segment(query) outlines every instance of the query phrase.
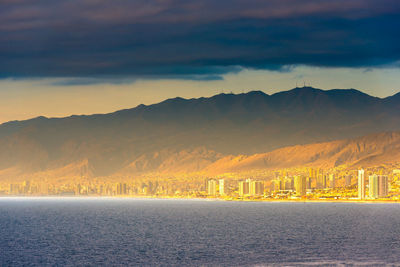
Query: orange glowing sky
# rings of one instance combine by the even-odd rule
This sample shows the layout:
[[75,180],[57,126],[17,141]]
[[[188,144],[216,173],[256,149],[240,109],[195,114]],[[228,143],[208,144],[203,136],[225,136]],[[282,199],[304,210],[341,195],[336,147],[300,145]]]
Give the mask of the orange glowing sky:
[[105,113],[126,108],[131,108],[139,104],[151,104],[170,98],[178,96],[186,98],[209,96],[223,92],[227,93],[231,92],[240,93],[252,90],[261,90],[269,94],[279,91],[292,89],[297,85],[302,86],[304,82],[314,87],[323,89],[352,88],[358,89],[373,96],[384,97],[392,95],[400,91],[400,70],[396,68],[362,69],[340,68],[317,68],[301,66],[284,72],[245,69],[238,73],[226,74],[222,80],[198,81],[193,80],[167,79],[132,80],[121,83],[106,82],[87,84],[60,85],[60,81],[69,81],[65,78],[31,79],[6,79],[0,80],[0,123],[12,120],[21,120],[39,116],[58,117],[81,114]]

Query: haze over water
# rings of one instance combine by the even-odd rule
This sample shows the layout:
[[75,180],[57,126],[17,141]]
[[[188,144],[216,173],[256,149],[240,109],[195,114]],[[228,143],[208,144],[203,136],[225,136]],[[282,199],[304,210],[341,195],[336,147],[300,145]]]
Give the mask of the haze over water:
[[1,198],[0,202],[0,249],[1,253],[0,266],[17,265],[63,266],[82,265],[189,266],[251,266],[278,265],[295,266],[299,265],[362,264],[382,265],[400,263],[400,204],[306,203],[281,203],[229,202],[190,200],[164,200],[76,198]]

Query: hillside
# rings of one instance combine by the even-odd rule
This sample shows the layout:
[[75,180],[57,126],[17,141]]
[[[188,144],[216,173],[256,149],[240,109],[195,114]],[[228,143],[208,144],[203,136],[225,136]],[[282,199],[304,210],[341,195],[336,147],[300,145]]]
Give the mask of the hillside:
[[[305,145],[299,145],[282,148],[270,152],[251,155],[231,155],[225,156],[212,150],[208,150],[203,147],[189,150],[176,150],[170,149],[152,153],[146,153],[110,176],[113,177],[125,177],[130,178],[145,175],[157,175],[178,176],[188,174],[193,174],[203,176],[211,176],[226,173],[237,173],[262,170],[274,170],[286,168],[307,167],[313,167],[327,169],[342,166],[353,168],[377,166],[383,164],[400,163],[400,132],[384,132],[386,133],[372,134],[364,137]],[[72,179],[79,180],[94,176],[88,160],[84,160],[59,167],[51,168],[47,170],[35,172],[29,175],[17,168],[11,168],[0,171],[0,177],[5,178],[11,176],[20,177],[28,177],[64,180]]]
[[239,172],[262,169],[269,169],[290,168],[303,166],[323,168],[327,169],[344,165],[348,167],[359,167],[376,166],[386,163],[400,163],[400,132],[385,132],[387,133],[374,134],[358,138],[313,144],[292,146],[275,150],[268,153],[257,154],[249,156],[242,155],[234,156],[227,156],[218,160],[203,170],[208,173],[215,174],[229,172]]
[[[51,118],[39,117],[31,120],[10,122],[0,125],[0,175],[24,175],[75,166],[86,165],[84,172],[91,176],[105,176],[121,173],[133,173],[162,170],[166,172],[208,169],[214,171],[225,168],[221,161],[230,161],[222,155],[242,155],[247,161],[260,162],[248,155],[264,153],[284,147],[322,142],[356,137],[379,132],[400,130],[400,98],[396,95],[383,99],[370,96],[354,89],[346,90],[331,90],[327,91],[305,87],[269,95],[259,91],[255,91],[244,94],[221,94],[208,98],[190,99],[174,98],[150,106],[140,105],[132,109],[123,110],[108,114],[98,114],[87,116],[73,116],[65,118]],[[259,166],[259,163],[248,163],[248,166]],[[267,161],[270,167],[275,165],[274,161]],[[208,166],[215,161],[219,161],[217,165]],[[294,157],[292,162],[302,162]],[[338,158],[338,163],[346,160]]]

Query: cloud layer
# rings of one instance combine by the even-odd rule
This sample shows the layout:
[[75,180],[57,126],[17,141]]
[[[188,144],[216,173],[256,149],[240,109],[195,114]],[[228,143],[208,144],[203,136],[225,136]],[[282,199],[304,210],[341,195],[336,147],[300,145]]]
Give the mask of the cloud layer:
[[0,76],[5,77],[110,77],[120,76],[139,77],[185,77],[196,79],[214,80],[224,73],[236,71],[241,67],[280,70],[285,66],[299,64],[316,66],[375,67],[400,61],[399,35],[400,21],[400,4],[398,0],[339,0],[335,1],[319,0],[271,0],[267,1],[255,0],[137,0],[133,1],[121,0],[110,1],[106,0],[0,0]]

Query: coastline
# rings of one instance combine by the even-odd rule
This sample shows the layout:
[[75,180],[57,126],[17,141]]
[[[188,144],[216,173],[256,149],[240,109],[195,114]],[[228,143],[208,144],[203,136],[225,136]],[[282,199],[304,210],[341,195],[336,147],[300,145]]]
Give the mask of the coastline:
[[400,200],[375,200],[339,199],[235,199],[213,198],[197,198],[161,196],[153,197],[155,196],[51,196],[53,195],[45,196],[6,196],[2,195],[4,196],[0,196],[0,200],[11,199],[19,200],[28,199],[42,200],[49,199],[63,199],[96,200],[94,199],[103,200],[119,200],[123,199],[130,200],[188,200],[204,201],[233,202],[256,202],[279,203],[348,203],[371,204],[400,204]]

